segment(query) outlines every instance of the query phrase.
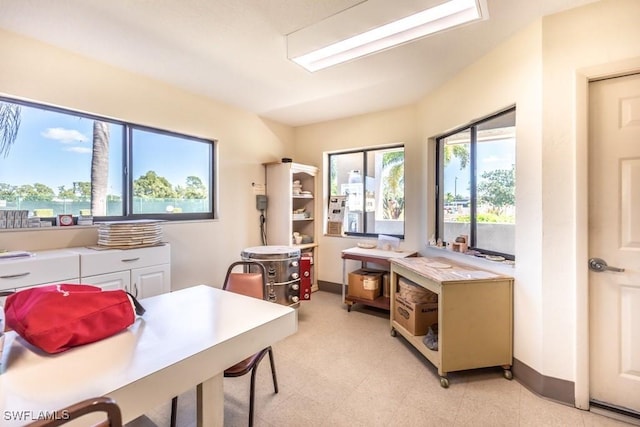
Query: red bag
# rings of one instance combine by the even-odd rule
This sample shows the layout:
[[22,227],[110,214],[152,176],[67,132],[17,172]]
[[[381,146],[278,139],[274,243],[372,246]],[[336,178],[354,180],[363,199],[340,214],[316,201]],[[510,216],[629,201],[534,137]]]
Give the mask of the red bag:
[[59,353],[73,347],[101,340],[129,327],[135,320],[135,313],[142,314],[144,310],[135,299],[123,290],[104,291],[99,287],[88,285],[60,284],[27,289],[8,296],[5,303],[5,316],[6,328],[14,330],[29,343],[49,353]]

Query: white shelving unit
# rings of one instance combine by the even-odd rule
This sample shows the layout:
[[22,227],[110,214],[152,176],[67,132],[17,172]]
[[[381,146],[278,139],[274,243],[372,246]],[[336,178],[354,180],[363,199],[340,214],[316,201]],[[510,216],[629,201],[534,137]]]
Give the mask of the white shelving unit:
[[[266,163],[266,191],[268,199],[267,212],[267,241],[269,245],[282,245],[295,247],[300,249],[302,253],[312,257],[312,290],[318,290],[316,272],[317,266],[316,219],[316,177],[318,173],[317,167],[290,162],[288,163]],[[300,244],[296,244],[293,237],[296,232],[307,239]],[[293,181],[300,181],[301,188],[299,194],[294,189]],[[296,214],[293,213],[303,208],[304,212]]]

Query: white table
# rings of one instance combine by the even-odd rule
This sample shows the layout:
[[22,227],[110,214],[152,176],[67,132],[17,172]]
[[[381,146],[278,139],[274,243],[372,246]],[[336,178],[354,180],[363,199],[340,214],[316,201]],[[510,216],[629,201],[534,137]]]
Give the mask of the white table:
[[248,356],[296,332],[297,328],[297,312],[291,308],[202,285],[145,299],[141,301],[146,309],[145,315],[127,330],[105,340],[79,347],[57,355],[48,355],[34,348],[12,332],[7,333],[0,371],[0,424],[4,426],[18,426],[28,423],[10,418],[35,416],[43,411],[55,411],[87,398],[106,395],[114,398],[122,410],[124,423],[130,421],[159,405],[170,402],[171,398],[197,386],[198,426],[222,426],[224,410],[223,383],[223,371]]

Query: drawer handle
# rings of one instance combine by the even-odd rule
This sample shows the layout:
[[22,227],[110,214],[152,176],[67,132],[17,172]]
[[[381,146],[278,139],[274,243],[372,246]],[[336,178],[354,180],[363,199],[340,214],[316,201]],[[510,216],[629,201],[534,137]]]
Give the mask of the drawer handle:
[[30,272],[24,272],[26,273],[22,273],[10,275],[6,275],[0,276],[0,279],[10,279],[22,277],[26,276],[30,274]]
[[135,258],[126,259],[120,260],[123,262],[132,262],[137,261],[141,258],[137,257]]

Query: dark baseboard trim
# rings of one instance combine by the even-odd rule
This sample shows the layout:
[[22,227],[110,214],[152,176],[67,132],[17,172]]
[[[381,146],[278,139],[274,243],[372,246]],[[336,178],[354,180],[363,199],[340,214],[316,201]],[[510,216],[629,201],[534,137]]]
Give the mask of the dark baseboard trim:
[[342,285],[338,283],[331,282],[318,280],[318,288],[319,290],[333,293],[341,294],[342,292]]
[[575,406],[575,384],[570,381],[544,376],[532,368],[515,358],[514,357],[512,368],[513,375],[521,384],[534,393],[546,398],[571,406]]
[[[539,396],[571,406],[575,406],[575,386],[574,382],[545,376],[517,359],[513,358],[512,372],[515,379],[528,389]],[[342,285],[338,283],[318,280],[318,290],[334,293],[341,294],[342,290]]]

